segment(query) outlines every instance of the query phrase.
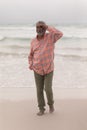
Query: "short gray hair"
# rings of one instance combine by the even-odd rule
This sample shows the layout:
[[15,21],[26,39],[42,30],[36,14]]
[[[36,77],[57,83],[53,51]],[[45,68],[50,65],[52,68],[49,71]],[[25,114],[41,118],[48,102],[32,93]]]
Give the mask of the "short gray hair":
[[40,23],[41,24],[47,24],[43,21],[38,21],[36,24],[36,25]]

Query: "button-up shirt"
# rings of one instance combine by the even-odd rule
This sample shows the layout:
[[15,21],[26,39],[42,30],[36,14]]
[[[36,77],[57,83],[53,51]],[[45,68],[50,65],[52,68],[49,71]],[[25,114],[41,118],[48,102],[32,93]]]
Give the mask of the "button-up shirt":
[[53,27],[49,27],[49,25],[47,29],[48,33],[45,33],[45,34],[43,38],[44,39],[38,40],[37,35],[36,38],[33,39],[31,43],[30,52],[28,58],[28,60],[30,67],[34,71],[41,75],[44,75],[49,73],[54,70],[54,54],[55,42],[63,36],[63,33],[62,32],[58,30]]

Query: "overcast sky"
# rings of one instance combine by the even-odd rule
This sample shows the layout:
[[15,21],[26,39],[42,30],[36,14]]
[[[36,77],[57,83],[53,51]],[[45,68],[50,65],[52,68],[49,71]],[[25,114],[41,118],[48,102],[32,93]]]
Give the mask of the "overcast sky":
[[87,23],[87,0],[0,0],[0,24],[20,23],[34,23],[39,20],[43,20],[50,23]]

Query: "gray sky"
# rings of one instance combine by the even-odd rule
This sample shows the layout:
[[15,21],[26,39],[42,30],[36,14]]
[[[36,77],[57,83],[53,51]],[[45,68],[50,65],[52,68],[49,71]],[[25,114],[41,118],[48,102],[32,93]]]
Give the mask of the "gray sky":
[[87,23],[87,0],[0,0],[0,24],[20,23],[34,23],[39,20],[43,20],[50,23]]

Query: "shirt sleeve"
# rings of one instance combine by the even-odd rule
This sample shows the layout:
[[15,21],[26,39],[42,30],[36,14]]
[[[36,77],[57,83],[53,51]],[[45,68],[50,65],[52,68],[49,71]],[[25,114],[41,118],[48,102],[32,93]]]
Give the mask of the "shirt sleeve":
[[57,29],[53,27],[49,27],[48,25],[47,31],[49,32],[50,40],[54,43],[63,36],[63,33]]
[[28,62],[31,67],[33,64],[33,46],[31,41],[30,52],[28,56]]

